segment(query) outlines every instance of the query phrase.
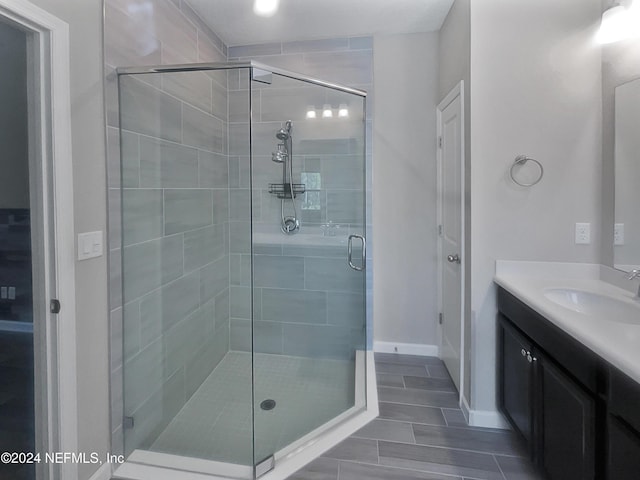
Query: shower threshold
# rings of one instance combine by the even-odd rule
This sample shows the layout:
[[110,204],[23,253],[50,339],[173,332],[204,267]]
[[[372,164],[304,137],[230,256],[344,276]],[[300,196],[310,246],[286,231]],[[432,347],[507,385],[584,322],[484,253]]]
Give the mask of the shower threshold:
[[[355,382],[355,400],[352,407],[300,438],[276,451],[274,455],[275,469],[261,476],[261,480],[283,480],[343,440],[378,416],[378,408],[375,369],[373,352],[357,351],[356,355]],[[123,465],[118,466],[113,474],[113,479],[136,480],[247,480],[254,478],[253,466],[236,463],[229,463],[145,450],[134,450]],[[171,423],[153,444],[161,450],[174,434]],[[282,406],[277,402],[276,411]],[[255,456],[261,459],[259,450]],[[256,399],[258,405],[263,399]]]

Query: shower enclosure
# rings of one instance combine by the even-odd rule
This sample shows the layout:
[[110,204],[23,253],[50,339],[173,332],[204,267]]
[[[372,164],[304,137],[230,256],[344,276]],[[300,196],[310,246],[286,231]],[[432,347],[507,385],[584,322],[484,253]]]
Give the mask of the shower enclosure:
[[122,217],[124,451],[127,461],[116,472],[117,478],[189,478],[185,472],[228,478],[282,478],[356,429],[377,413],[367,408],[367,336],[365,308],[365,93],[250,62],[188,65],[119,69]]

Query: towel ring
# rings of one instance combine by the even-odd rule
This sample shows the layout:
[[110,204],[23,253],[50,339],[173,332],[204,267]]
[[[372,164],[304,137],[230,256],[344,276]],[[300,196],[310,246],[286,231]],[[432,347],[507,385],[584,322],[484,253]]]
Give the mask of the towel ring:
[[[525,155],[518,155],[515,159],[513,164],[510,169],[510,177],[514,183],[523,187],[529,187],[533,186],[537,184],[542,180],[544,173],[544,169],[541,163],[537,160],[533,158],[529,157]],[[532,161],[539,167],[540,171],[539,177],[531,183],[523,183],[517,180],[514,175],[514,168],[518,165],[525,165],[528,161]]]

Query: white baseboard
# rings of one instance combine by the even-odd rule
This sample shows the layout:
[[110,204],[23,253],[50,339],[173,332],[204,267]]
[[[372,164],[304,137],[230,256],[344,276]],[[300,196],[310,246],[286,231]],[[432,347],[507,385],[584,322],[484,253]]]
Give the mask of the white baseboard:
[[465,396],[461,394],[460,399],[460,407],[467,424],[470,424],[470,408],[468,404],[468,402]]
[[395,353],[409,355],[439,357],[439,347],[436,345],[413,344],[388,342],[374,341],[374,352],[383,353]]
[[468,422],[470,426],[479,427],[510,430],[511,427],[500,412],[496,411],[491,411],[469,410],[465,417],[468,415]]
[[105,463],[91,476],[89,480],[110,480],[112,475],[111,464],[107,463]]

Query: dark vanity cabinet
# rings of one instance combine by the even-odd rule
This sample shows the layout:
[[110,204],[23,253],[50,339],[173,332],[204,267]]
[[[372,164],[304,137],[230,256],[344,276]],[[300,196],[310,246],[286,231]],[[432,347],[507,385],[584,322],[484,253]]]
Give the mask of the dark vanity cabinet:
[[515,329],[506,318],[500,316],[499,343],[501,350],[499,357],[499,368],[501,373],[500,392],[500,406],[503,412],[510,422],[522,436],[528,446],[532,447],[534,438],[533,431],[534,380],[533,358],[531,354],[534,345]]
[[[566,334],[507,292],[500,288],[499,297],[498,361],[499,377],[499,407],[516,431],[520,433],[535,464],[546,478],[553,480],[589,480],[603,477],[599,473],[602,469],[598,459],[598,427],[599,391],[601,384],[599,359]],[[640,478],[640,469],[633,478]]]
[[607,457],[606,466],[608,479],[640,479],[640,385],[615,369],[609,368],[609,387],[607,425]]

